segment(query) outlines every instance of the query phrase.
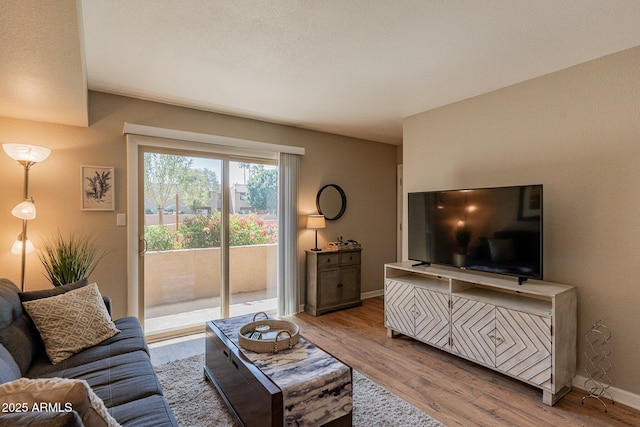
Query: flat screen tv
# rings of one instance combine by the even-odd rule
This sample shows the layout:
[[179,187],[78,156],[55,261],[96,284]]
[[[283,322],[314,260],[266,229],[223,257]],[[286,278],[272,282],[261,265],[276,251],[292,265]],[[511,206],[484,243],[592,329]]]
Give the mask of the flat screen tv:
[[504,187],[424,192],[413,192],[408,194],[408,258],[421,264],[438,264],[479,271],[516,276],[522,281],[528,278],[542,279],[543,191],[542,185]]

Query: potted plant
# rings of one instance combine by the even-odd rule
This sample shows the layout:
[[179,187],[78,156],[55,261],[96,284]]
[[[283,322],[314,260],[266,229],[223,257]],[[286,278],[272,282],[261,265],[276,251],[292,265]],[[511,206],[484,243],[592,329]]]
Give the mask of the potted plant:
[[38,256],[45,268],[49,281],[55,286],[59,286],[77,281],[89,277],[94,270],[101,259],[106,255],[106,251],[99,251],[94,240],[85,235],[71,234],[67,241],[59,231],[51,240],[43,242],[43,249],[38,252]]
[[472,232],[470,227],[466,223],[462,223],[457,226],[455,232],[455,236],[458,246],[456,251],[454,254],[454,265],[459,266],[464,266],[466,262],[466,257],[468,252],[468,248],[471,238]]

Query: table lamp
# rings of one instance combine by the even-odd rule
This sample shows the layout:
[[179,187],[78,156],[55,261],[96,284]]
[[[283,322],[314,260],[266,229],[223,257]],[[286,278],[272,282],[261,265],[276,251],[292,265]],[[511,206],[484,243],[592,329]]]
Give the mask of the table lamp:
[[311,229],[315,230],[315,247],[310,250],[314,251],[318,251],[322,250],[318,248],[318,239],[317,241],[318,234],[317,229],[324,229],[326,226],[325,219],[324,215],[308,215],[307,222],[307,229]]

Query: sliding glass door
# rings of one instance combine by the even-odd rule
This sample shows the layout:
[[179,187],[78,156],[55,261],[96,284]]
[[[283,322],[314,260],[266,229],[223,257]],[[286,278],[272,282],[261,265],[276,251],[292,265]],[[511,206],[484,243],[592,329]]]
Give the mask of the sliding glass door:
[[277,307],[277,293],[278,219],[277,205],[278,195],[277,167],[272,164],[233,160],[229,164],[231,183],[230,187],[229,242],[229,282],[230,290],[229,315],[234,316],[242,314],[260,312],[275,312]]
[[275,312],[277,305],[276,293],[277,249],[277,210],[274,205],[274,197],[277,202],[277,166],[255,160],[241,161],[222,155],[145,147],[141,147],[139,159],[139,182],[143,183],[139,196],[144,242],[140,266],[142,270],[145,332],[149,336],[167,336],[202,330],[206,321],[226,316],[259,311]]

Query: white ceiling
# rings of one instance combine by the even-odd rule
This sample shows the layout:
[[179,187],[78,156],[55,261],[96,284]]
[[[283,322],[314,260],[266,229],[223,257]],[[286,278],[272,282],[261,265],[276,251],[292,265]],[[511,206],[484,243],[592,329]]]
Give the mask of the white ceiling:
[[87,125],[86,89],[130,96],[395,144],[402,143],[402,118],[503,87],[619,51],[640,45],[640,0],[248,0],[32,0],[26,1],[0,0],[0,115],[83,126]]
[[[46,0],[30,0],[24,1],[0,0],[0,116],[80,126],[87,126],[87,83],[81,33],[81,14],[74,0],[66,0],[54,2]],[[14,141],[24,143],[28,141]]]

